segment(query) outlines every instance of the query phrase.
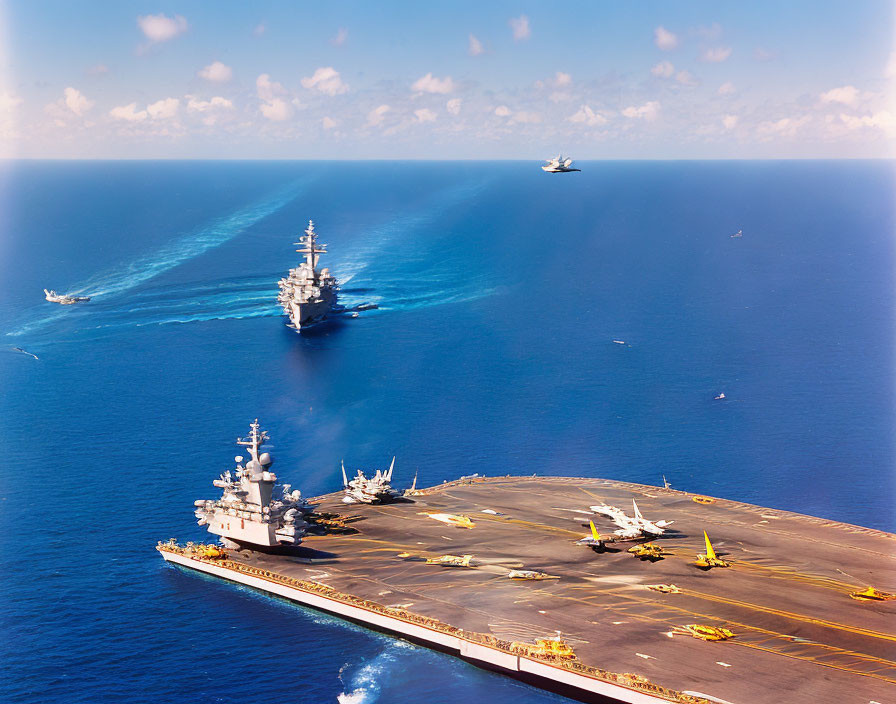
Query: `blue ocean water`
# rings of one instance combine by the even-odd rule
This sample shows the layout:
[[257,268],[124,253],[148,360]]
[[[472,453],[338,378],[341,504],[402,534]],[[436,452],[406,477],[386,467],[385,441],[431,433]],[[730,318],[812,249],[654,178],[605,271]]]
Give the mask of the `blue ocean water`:
[[[551,474],[606,477],[675,487],[894,531],[894,176],[892,162],[593,162],[576,175],[546,175],[531,163],[9,162],[0,165],[0,539],[2,620],[0,700],[12,702],[433,702],[546,702],[563,700],[449,658],[244,589],[167,568],[152,548],[158,538],[201,539],[190,508],[195,498],[215,496],[211,480],[231,463],[235,439],[257,415],[273,436],[277,473],[309,496],[337,489],[341,458],[350,466],[384,466],[395,454],[398,480],[431,484],[466,474]],[[290,243],[313,216],[348,304],[376,302],[381,308],[297,336],[277,317],[276,280],[297,260]],[[94,295],[90,304],[66,308],[43,302],[43,287]]]

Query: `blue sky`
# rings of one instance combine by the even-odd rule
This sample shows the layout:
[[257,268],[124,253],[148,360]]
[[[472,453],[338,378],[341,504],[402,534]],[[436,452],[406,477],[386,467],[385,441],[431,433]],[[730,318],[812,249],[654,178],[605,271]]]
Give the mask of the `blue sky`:
[[580,158],[821,158],[892,156],[896,126],[893,3],[878,1],[848,3],[492,2],[92,2],[24,1],[1,4],[2,42],[0,53],[0,156],[86,158],[541,158],[561,150]]

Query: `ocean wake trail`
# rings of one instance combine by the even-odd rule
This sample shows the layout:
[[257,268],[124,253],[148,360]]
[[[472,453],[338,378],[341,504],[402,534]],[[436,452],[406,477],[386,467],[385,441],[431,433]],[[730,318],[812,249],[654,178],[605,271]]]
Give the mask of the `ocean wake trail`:
[[[279,210],[295,199],[307,184],[307,180],[293,181],[253,204],[244,207],[227,216],[221,217],[193,232],[177,239],[150,253],[145,254],[122,266],[98,274],[75,286],[71,293],[90,295],[95,299],[85,311],[95,309],[99,303],[131,290],[152,279],[233,239],[258,222]],[[58,310],[50,314],[25,324],[6,335],[20,336],[37,330],[68,315],[72,311]]]

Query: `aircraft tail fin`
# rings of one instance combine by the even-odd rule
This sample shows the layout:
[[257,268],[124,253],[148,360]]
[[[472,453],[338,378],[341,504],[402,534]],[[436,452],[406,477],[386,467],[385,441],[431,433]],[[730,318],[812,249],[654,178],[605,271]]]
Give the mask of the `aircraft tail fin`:
[[589,521],[589,523],[591,531],[592,538],[597,541],[597,540],[601,540],[598,532],[593,522],[594,521]]
[[342,461],[342,470],[343,486],[346,487],[348,486],[348,482],[344,465],[344,461]]
[[385,477],[386,481],[391,482],[393,473],[395,460],[395,456],[394,455],[388,471],[388,472]]
[[705,542],[706,548],[706,556],[711,559],[715,559],[716,555],[706,532],[704,531]]
[[633,505],[634,515],[635,519],[639,520],[643,520],[643,516],[638,508],[636,503],[634,499],[632,501]]

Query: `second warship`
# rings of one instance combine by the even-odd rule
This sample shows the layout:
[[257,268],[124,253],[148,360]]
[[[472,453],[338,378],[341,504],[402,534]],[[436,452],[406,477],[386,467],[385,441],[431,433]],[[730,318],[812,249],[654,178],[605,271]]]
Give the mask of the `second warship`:
[[328,268],[318,269],[319,256],[327,251],[327,245],[318,243],[313,221],[310,219],[305,234],[299,239],[297,252],[304,255],[304,260],[296,267],[290,270],[287,277],[280,279],[278,300],[290,321],[290,325],[299,331],[303,328],[324,319],[331,313],[338,310],[337,300],[339,287],[336,278],[332,276]]

